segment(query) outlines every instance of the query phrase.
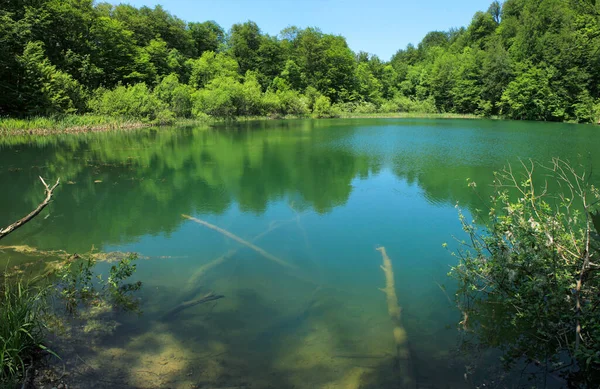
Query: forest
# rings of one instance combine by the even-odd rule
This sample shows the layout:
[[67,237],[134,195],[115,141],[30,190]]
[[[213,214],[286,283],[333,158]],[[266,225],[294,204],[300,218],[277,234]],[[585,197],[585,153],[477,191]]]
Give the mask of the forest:
[[325,33],[317,27],[288,27],[275,36],[263,33],[258,25],[251,21],[233,25],[228,32],[213,21],[195,22],[182,20],[160,6],[139,8],[123,4],[115,6],[90,0],[6,0],[0,8],[0,117],[26,118],[72,114],[91,114],[159,121],[187,118],[257,116],[283,117],[287,115],[322,117],[334,117],[342,112],[360,114],[409,112],[468,114],[526,120],[596,122],[600,119],[600,8],[594,0],[508,0],[502,4],[494,0],[486,12],[476,12],[469,26],[428,33],[419,44],[400,49],[388,62],[366,52],[352,52],[344,37]]

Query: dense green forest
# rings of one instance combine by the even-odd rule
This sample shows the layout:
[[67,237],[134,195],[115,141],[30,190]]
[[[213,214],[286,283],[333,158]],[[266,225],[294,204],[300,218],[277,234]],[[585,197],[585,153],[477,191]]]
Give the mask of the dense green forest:
[[365,52],[353,53],[344,37],[324,33],[316,28],[288,27],[276,36],[266,34],[252,21],[233,25],[228,32],[213,21],[185,22],[159,6],[154,8],[96,3],[91,0],[5,0],[0,7],[0,116],[23,117],[89,113],[164,121],[179,117],[227,117],[261,115],[277,116],[292,115],[334,116],[340,113],[416,112],[497,115],[514,119],[597,122],[600,117],[600,7],[594,0],[508,0],[502,4],[494,1],[486,12],[477,12],[468,27],[428,33],[416,47],[412,45],[400,50],[387,62]]

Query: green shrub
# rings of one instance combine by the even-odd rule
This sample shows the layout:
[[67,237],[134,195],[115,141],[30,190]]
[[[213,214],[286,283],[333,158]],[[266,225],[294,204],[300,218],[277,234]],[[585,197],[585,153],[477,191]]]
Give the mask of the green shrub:
[[[435,100],[431,96],[424,100],[418,100],[407,97],[401,94],[397,94],[392,100],[386,107],[388,109],[395,108],[395,111],[385,111],[388,112],[398,112],[421,113],[436,113],[438,112],[437,108],[435,104]],[[381,106],[386,105],[386,102]]]
[[339,112],[335,109],[332,106],[329,98],[325,96],[321,95],[316,100],[314,104],[313,112],[313,116],[317,118],[330,118],[339,116]]
[[97,304],[102,301],[112,304],[114,308],[119,308],[129,311],[138,311],[138,301],[130,294],[141,288],[142,282],[126,283],[136,270],[134,262],[138,257],[133,253],[111,266],[108,276],[105,281],[101,274],[94,276],[93,270],[97,261],[93,254],[88,254],[75,261],[68,261],[57,273],[56,287],[60,292],[60,297],[64,302],[66,311],[72,314],[77,313],[80,307]]
[[192,96],[192,112],[194,116],[200,117],[206,115],[221,118],[232,118],[237,116],[238,108],[237,104],[242,94],[241,89],[241,84],[233,78],[229,77],[218,77],[208,83],[206,88],[196,91]]
[[[503,360],[509,367],[521,362],[542,364],[541,369],[547,368],[565,375],[569,381],[569,387],[598,387],[600,381],[600,266],[597,259],[600,255],[600,217],[597,212],[600,192],[587,181],[589,175],[578,172],[565,162],[555,159],[544,171],[543,182],[535,183],[533,165],[525,167],[523,175],[516,175],[510,167],[495,175],[495,193],[491,199],[488,214],[475,218],[486,227],[481,232],[460,213],[460,219],[469,240],[457,254],[459,261],[451,273],[458,281],[457,303],[463,314],[462,326],[469,342],[504,351]],[[547,192],[548,187],[562,188],[556,193]]]
[[261,88],[254,74],[250,73],[246,75],[244,83],[240,83],[236,78],[230,77],[218,77],[209,82],[206,88],[200,90],[194,93],[192,97],[193,106],[192,111],[195,116],[200,117],[203,115],[208,115],[220,118],[233,118],[239,116],[261,115],[263,112],[263,98]]
[[188,60],[187,64],[191,69],[190,84],[196,88],[201,88],[205,87],[213,80],[219,77],[223,78],[228,77],[238,79],[238,62],[225,53],[217,53],[210,51],[206,51],[197,59],[192,59]]
[[361,102],[356,105],[355,112],[358,113],[369,114],[378,112],[377,111],[377,107],[374,103],[370,102]]
[[98,89],[89,103],[90,110],[97,114],[128,117],[150,120],[154,120],[163,111],[167,110],[168,106],[149,90],[145,83],[140,83],[130,86],[119,85],[114,90],[102,89]]
[[262,102],[263,112],[268,115],[273,116],[280,116],[285,115],[282,103],[277,93],[271,91],[267,91],[262,98]]
[[387,100],[383,102],[378,111],[382,113],[396,113],[400,111],[399,106],[399,105],[396,101],[392,100]]
[[[170,74],[162,79],[160,83],[154,88],[154,93],[158,98],[159,100],[168,105],[170,111],[177,117],[190,117],[192,112],[192,96],[194,89],[190,86],[179,82],[179,77],[175,74]],[[163,112],[160,116],[164,118],[169,116],[167,112]],[[158,116],[156,120],[161,120]]]
[[263,95],[262,104],[264,112],[270,115],[282,115],[280,116],[290,115],[303,116],[309,114],[308,105],[308,99],[296,91],[287,89],[282,89],[275,92],[268,91]]

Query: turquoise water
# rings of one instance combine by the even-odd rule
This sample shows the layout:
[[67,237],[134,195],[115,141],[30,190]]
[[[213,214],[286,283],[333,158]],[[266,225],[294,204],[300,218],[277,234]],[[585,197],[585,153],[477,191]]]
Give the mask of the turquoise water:
[[[114,387],[118,384],[129,387],[219,388],[230,387],[277,388],[461,388],[489,378],[494,356],[489,354],[470,375],[473,358],[457,350],[461,339],[456,327],[461,315],[451,305],[453,283],[446,276],[455,260],[441,244],[462,236],[455,207],[456,203],[468,213],[483,206],[482,199],[489,195],[493,171],[529,158],[544,162],[558,156],[585,167],[599,166],[597,127],[580,125],[492,121],[388,119],[360,120],[302,120],[239,123],[205,128],[150,129],[132,132],[58,136],[38,139],[5,139],[0,147],[0,226],[25,215],[43,196],[38,174],[51,181],[60,176],[62,184],[46,212],[1,243],[9,245],[27,245],[43,250],[89,251],[92,247],[105,251],[135,251],[141,254],[136,275],[145,284],[140,294],[144,314],[110,316],[117,326],[110,334],[88,334],[89,342],[72,345],[66,352],[81,387]],[[408,358],[398,366],[393,329],[384,292],[385,280],[379,246],[385,247],[393,265],[395,288],[407,337]],[[164,317],[165,313],[184,301],[201,297],[211,291],[226,297]],[[182,215],[190,215],[254,243],[263,254]],[[22,255],[0,250],[0,261],[23,262]],[[231,250],[237,251],[208,270],[198,270]],[[479,194],[467,187],[467,178],[477,182]],[[99,264],[100,272],[110,265]]]

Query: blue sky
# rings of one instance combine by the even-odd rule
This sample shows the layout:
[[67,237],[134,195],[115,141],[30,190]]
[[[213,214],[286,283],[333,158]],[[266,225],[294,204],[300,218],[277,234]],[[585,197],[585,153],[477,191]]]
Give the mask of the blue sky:
[[467,26],[476,11],[485,11],[493,0],[464,0],[458,1],[436,0],[417,1],[387,0],[197,0],[133,0],[119,1],[109,0],[114,4],[125,2],[138,7],[160,4],[171,13],[186,21],[199,21],[214,20],[227,30],[234,24],[250,20],[255,21],[264,33],[276,35],[284,28],[293,25],[300,27],[319,27],[323,32],[344,35],[353,51],[364,51],[378,55],[384,60],[388,60],[398,49],[403,48],[409,43],[417,44],[427,32],[435,30],[446,30],[452,27]]

